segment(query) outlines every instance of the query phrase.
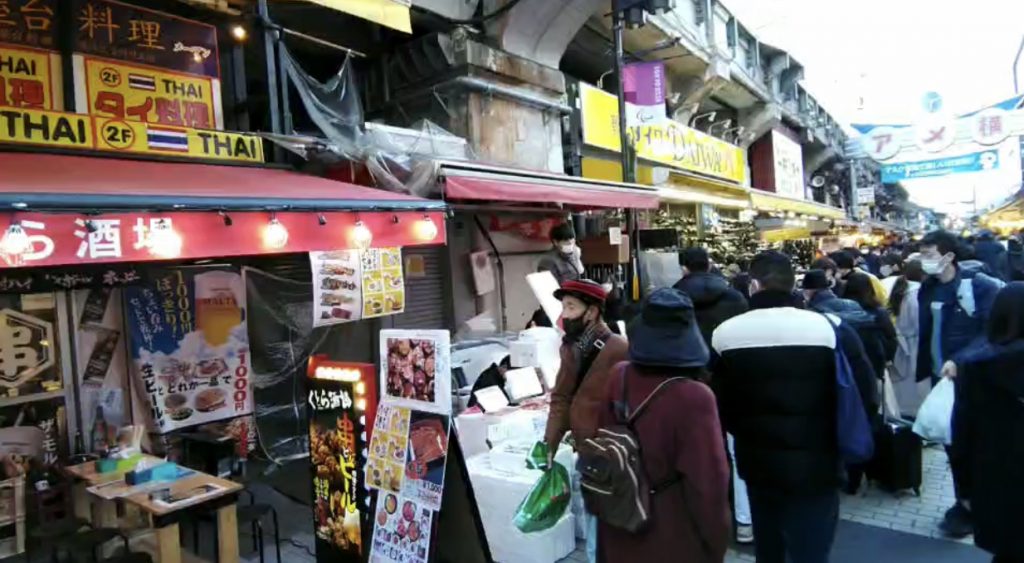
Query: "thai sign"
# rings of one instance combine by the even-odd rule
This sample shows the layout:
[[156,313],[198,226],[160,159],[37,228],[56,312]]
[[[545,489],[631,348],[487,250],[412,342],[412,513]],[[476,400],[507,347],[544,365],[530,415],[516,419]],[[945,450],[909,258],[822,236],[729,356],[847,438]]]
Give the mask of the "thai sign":
[[16,108],[0,108],[0,143],[43,146],[65,149],[76,149],[138,154],[147,154],[208,160],[255,163],[262,163],[264,159],[262,138],[241,133],[168,126],[114,118],[96,117],[72,113]]
[[62,108],[60,82],[60,58],[54,53],[33,49],[16,47],[0,44],[0,108],[19,108],[48,110]]
[[[674,121],[666,122],[632,126],[627,129],[627,136],[634,145],[638,157],[645,160],[742,184],[747,180],[746,152],[738,147]],[[618,123],[618,101],[614,95],[581,83],[580,88],[584,143],[590,146],[616,152],[622,151]]]

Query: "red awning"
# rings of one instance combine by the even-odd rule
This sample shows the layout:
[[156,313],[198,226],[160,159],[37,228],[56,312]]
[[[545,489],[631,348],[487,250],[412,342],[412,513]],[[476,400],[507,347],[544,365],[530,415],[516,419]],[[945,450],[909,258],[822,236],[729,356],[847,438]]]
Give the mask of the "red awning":
[[449,170],[445,167],[442,172],[444,179],[444,195],[447,200],[497,201],[536,204],[554,203],[579,208],[619,208],[654,209],[659,206],[657,191],[647,187],[627,184],[619,184],[546,174],[532,174],[517,172],[506,174],[487,172]]
[[443,203],[279,169],[131,160],[47,154],[0,152],[0,206],[36,209],[234,209],[245,210],[287,208],[295,210],[410,210],[443,209]]

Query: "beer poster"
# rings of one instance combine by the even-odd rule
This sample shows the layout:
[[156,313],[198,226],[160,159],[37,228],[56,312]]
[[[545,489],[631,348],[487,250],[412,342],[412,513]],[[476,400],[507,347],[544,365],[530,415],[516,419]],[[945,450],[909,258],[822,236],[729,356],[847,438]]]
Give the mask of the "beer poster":
[[131,348],[134,385],[145,404],[152,430],[162,434],[178,429],[249,414],[254,410],[250,377],[251,363],[245,319],[244,285],[240,272],[232,268],[169,268],[153,276],[153,282],[124,289]]

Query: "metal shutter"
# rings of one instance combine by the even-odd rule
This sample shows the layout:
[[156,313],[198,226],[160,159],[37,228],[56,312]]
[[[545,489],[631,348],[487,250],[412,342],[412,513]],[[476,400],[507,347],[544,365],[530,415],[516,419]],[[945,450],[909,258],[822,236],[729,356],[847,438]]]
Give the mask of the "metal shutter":
[[393,323],[393,328],[416,329],[443,329],[448,328],[449,309],[447,295],[447,279],[444,274],[448,269],[446,246],[403,248],[403,256],[424,256],[425,274],[421,277],[410,277],[406,270],[406,307],[404,313],[390,317]]

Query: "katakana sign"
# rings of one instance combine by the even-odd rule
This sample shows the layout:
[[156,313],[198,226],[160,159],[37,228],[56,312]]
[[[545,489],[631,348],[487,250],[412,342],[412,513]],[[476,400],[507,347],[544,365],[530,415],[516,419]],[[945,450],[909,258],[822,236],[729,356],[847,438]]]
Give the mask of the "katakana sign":
[[12,309],[8,308],[0,311],[0,387],[11,388],[19,387],[54,365],[54,335],[52,323]]

